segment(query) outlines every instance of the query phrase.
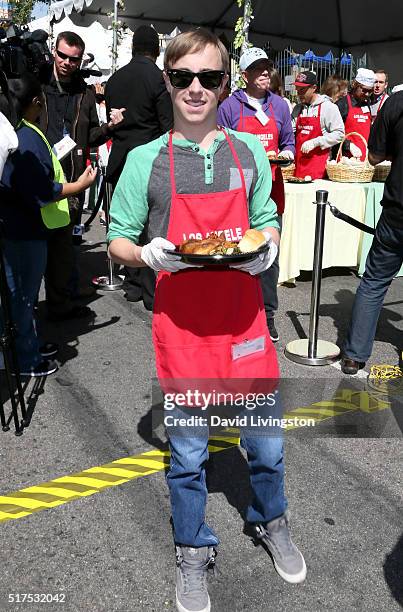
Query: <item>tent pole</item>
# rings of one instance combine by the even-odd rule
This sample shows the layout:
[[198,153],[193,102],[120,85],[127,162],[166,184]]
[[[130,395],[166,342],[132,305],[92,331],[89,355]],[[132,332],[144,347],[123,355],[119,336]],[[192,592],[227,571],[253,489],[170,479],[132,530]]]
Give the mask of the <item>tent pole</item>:
[[114,0],[114,10],[113,19],[112,36],[113,34],[112,43],[112,75],[116,71],[117,67],[118,48],[118,0]]

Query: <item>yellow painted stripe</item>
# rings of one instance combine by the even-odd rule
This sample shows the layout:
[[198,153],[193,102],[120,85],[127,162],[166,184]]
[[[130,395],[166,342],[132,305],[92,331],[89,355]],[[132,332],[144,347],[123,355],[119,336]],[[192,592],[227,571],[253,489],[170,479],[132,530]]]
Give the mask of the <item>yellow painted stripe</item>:
[[[135,479],[162,471],[169,465],[170,455],[169,450],[163,451],[153,449],[134,456],[124,457],[97,467],[92,467],[77,473],[56,478],[43,484],[27,487],[15,492],[0,496],[0,522],[26,517],[35,512],[56,507],[81,498],[90,496],[108,488],[120,485]],[[372,392],[347,390],[338,390],[337,395],[332,400],[315,403],[309,406],[296,408],[286,413],[283,418],[313,418],[316,423],[348,412],[358,410],[368,413],[388,408],[391,404]],[[228,435],[228,433],[239,434],[235,428],[228,428],[227,432],[210,438],[208,447],[210,452],[220,452],[239,444],[239,435]],[[292,429],[296,426],[288,426],[287,429]]]

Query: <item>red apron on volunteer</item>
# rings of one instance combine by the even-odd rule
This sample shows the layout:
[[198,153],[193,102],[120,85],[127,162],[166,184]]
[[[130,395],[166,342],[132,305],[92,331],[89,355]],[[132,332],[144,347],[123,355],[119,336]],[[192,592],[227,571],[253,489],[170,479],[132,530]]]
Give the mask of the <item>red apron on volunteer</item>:
[[[371,125],[371,115],[369,106],[352,106],[351,97],[348,93],[347,97],[348,109],[348,114],[345,123],[345,130],[346,136],[353,132],[357,132],[362,135],[366,142],[368,142]],[[366,148],[362,140],[357,135],[353,134],[348,136],[348,140],[359,148],[361,151],[360,161],[364,161],[366,156]]]
[[[245,132],[256,135],[264,146],[266,153],[273,151],[278,155],[279,151],[279,133],[273,110],[272,104],[269,105],[270,116],[262,112],[268,121],[264,124],[258,119],[257,114],[253,116],[244,116],[244,104],[241,104],[240,117],[237,129],[239,131]],[[271,196],[277,206],[277,211],[279,215],[283,215],[285,204],[285,197],[283,176],[280,167],[273,164],[271,167],[272,175],[272,189]]]
[[[191,269],[177,273],[163,271],[158,274],[154,303],[153,338],[156,355],[157,374],[160,379],[200,378],[278,378],[278,367],[276,354],[268,332],[259,278],[237,270],[214,270],[208,269]],[[200,235],[204,237],[218,229],[225,229],[233,236],[241,237],[249,227],[247,195],[243,170],[231,140],[223,130],[241,178],[242,188],[204,194],[179,194],[176,189],[172,135],[169,139],[170,175],[172,198],[167,239],[176,245],[190,236]],[[206,295],[214,295],[216,308],[206,313]]]
[[309,175],[312,179],[320,179],[324,178],[326,171],[326,165],[329,155],[329,149],[322,150],[320,147],[315,147],[309,154],[304,154],[301,150],[303,143],[318,137],[322,136],[322,131],[320,119],[321,111],[321,104],[318,107],[318,113],[316,117],[306,117],[298,116],[296,123],[296,160],[295,177],[304,178]]

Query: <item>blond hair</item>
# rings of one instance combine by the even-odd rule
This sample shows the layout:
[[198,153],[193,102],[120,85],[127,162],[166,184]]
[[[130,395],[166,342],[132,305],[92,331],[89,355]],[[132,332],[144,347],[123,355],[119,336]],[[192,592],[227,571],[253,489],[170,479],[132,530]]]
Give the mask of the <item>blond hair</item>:
[[179,34],[167,46],[164,56],[164,68],[168,69],[181,58],[188,54],[196,53],[201,51],[208,45],[213,45],[219,50],[222,61],[223,69],[227,74],[229,71],[229,58],[228,53],[224,45],[216,35],[203,28],[198,29]]

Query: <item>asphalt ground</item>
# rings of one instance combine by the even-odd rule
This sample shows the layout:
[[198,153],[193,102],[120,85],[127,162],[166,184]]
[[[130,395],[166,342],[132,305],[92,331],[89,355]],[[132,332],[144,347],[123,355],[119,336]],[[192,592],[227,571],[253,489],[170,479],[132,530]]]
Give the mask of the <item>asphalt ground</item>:
[[[367,408],[358,402],[355,412],[335,413],[317,424],[314,433],[299,429],[286,432],[286,483],[293,538],[305,555],[309,576],[303,585],[287,585],[276,573],[266,552],[243,533],[243,517],[250,495],[245,455],[236,445],[211,454],[208,469],[208,520],[221,539],[217,563],[219,571],[209,584],[213,611],[248,611],[398,610],[403,607],[402,419],[399,400],[391,406],[379,402]],[[22,518],[8,518],[0,523],[1,542],[0,571],[0,611],[57,610],[95,612],[157,612],[174,610],[174,551],[169,521],[170,509],[163,468],[55,507],[34,512]],[[96,320],[46,324],[47,339],[61,343],[59,372],[46,380],[43,393],[34,401],[32,421],[21,437],[0,431],[0,497],[124,458],[167,449],[164,441],[152,437],[150,412],[154,366],[151,339],[151,316],[140,303],[128,303],[118,291],[99,293],[87,302],[96,312]],[[342,396],[345,389],[366,392],[366,378],[351,380],[334,367],[305,368],[286,360],[283,354],[286,343],[308,333],[311,278],[306,272],[293,288],[279,287],[280,308],[276,321],[281,338],[276,347],[288,391],[286,411]],[[353,271],[332,269],[323,274],[319,337],[337,343],[345,334],[358,279]],[[396,279],[390,288],[380,320],[373,354],[366,370],[378,363],[397,364],[403,341],[403,279]],[[81,249],[82,280],[107,271],[102,229],[95,223]],[[51,603],[22,602],[22,594],[54,595]]]

